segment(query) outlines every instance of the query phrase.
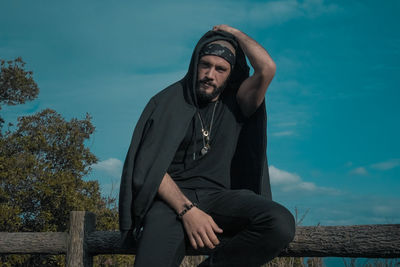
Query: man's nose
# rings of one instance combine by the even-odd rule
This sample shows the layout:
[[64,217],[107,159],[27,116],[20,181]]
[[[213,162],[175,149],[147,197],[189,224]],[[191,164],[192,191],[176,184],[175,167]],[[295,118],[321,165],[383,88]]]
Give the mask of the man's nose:
[[211,80],[214,80],[215,76],[215,69],[213,68],[209,68],[207,72],[206,73],[206,77]]

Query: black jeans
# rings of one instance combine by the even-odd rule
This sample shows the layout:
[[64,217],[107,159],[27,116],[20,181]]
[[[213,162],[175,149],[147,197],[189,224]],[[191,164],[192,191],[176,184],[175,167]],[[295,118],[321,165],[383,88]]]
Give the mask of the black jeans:
[[[259,266],[269,261],[278,255],[280,251],[284,248],[293,240],[295,232],[295,222],[291,213],[283,206],[273,201],[268,200],[249,190],[210,190],[198,189],[194,190],[182,189],[183,193],[193,202],[198,203],[200,209],[212,216],[217,225],[224,230],[223,235],[233,236],[228,243],[222,246],[217,246],[214,251],[200,266]],[[190,245],[185,236],[186,234],[182,222],[178,220],[175,211],[163,201],[156,198],[144,220],[143,232],[138,244],[137,254],[135,260],[135,267],[162,266],[179,266],[185,254],[185,247]]]

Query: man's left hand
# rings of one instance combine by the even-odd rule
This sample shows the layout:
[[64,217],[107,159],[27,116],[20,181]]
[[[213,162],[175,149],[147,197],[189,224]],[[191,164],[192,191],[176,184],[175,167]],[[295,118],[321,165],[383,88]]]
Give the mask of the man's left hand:
[[222,25],[215,25],[212,30],[215,31],[223,31],[228,32],[234,35],[238,30],[239,29],[236,29],[230,26],[225,24],[220,24]]

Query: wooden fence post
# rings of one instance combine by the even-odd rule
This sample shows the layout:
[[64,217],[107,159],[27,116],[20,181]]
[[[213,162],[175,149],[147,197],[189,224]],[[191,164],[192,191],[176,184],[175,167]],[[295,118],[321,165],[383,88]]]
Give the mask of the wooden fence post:
[[86,238],[90,232],[94,231],[96,223],[96,215],[90,212],[80,211],[72,211],[70,214],[70,224],[68,241],[67,245],[66,262],[67,267],[93,267],[93,256],[89,253],[88,248],[86,242]]

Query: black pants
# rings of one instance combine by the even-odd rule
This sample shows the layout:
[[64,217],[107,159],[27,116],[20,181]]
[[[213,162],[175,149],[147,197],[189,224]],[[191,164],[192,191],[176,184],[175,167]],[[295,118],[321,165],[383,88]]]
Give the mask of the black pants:
[[[210,215],[220,228],[224,231],[223,235],[234,235],[229,242],[222,246],[217,246],[208,259],[198,266],[259,266],[269,261],[278,255],[281,250],[293,240],[295,232],[295,222],[291,213],[283,206],[275,202],[266,199],[249,190],[192,190],[184,189],[183,192],[191,201],[199,204],[199,208]],[[186,234],[182,222],[178,220],[175,211],[162,200],[156,199],[145,218],[143,228],[143,232],[138,244],[138,248],[134,267],[165,266],[179,266],[185,254],[185,247],[190,245],[185,236]]]

